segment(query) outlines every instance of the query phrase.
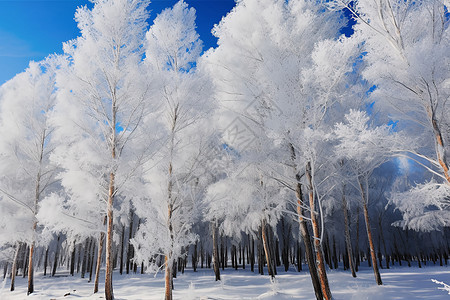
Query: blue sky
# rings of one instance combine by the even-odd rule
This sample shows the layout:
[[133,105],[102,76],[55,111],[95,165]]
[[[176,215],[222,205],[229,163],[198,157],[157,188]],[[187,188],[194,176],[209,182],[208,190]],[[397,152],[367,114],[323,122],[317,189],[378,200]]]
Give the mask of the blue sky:
[[[62,43],[79,36],[79,31],[74,20],[74,14],[77,7],[84,5],[92,5],[88,0],[0,0],[0,85],[27,67],[30,60],[40,60],[52,53],[62,53]],[[234,7],[234,0],[184,0],[197,10],[197,20],[198,32],[204,42],[206,49],[216,45],[216,40],[210,33],[214,24],[219,22],[222,17]],[[150,5],[152,20],[162,9],[173,5],[177,0],[154,0]]]

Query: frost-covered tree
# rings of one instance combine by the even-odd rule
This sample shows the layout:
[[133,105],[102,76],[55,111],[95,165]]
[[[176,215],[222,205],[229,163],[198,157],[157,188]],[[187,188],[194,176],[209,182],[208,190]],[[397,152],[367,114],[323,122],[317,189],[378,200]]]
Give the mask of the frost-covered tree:
[[[252,163],[256,161],[262,166],[261,173],[268,173],[263,167],[270,159],[291,166],[283,171],[278,167],[275,175],[294,191],[301,187],[298,180],[305,169],[315,172],[320,162],[312,157],[320,152],[320,138],[324,131],[320,131],[325,124],[324,119],[335,117],[329,110],[338,101],[344,99],[345,75],[352,71],[352,60],[355,43],[342,38],[336,41],[341,26],[338,14],[323,12],[316,1],[297,1],[250,0],[239,2],[235,8],[214,30],[220,46],[207,54],[222,109],[218,123],[224,128],[225,141],[239,152],[253,152],[254,157]],[[325,274],[325,266],[321,257],[319,224],[314,213],[313,220],[315,230],[316,252],[319,258],[321,280],[326,298],[331,298]],[[310,209],[316,210],[317,191],[311,190]],[[227,135],[227,129],[240,126],[241,130],[239,136]],[[313,280],[318,298],[322,298],[318,280]],[[267,154],[277,147],[282,150],[271,156]],[[304,208],[303,199],[298,198],[300,208]],[[311,266],[311,274],[314,278],[315,272]],[[315,164],[311,168],[304,168],[309,164]],[[310,238],[304,238],[307,246]],[[300,222],[305,230],[307,224]],[[314,263],[315,259],[309,259],[309,263]],[[316,178],[312,173],[311,180]],[[311,142],[305,139],[311,137]]]
[[[430,198],[424,201],[433,204],[436,200],[436,194],[431,191],[447,189],[448,187],[441,188],[440,184],[450,185],[449,165],[450,121],[448,117],[450,113],[450,91],[449,87],[450,59],[450,20],[448,16],[449,2],[440,0],[402,1],[381,0],[359,1],[333,0],[333,4],[347,7],[353,14],[357,21],[355,32],[364,39],[367,52],[363,59],[368,63],[363,73],[364,78],[377,87],[371,96],[377,106],[391,118],[399,121],[397,128],[416,134],[422,132],[422,146],[411,152],[410,157],[416,160],[429,162],[430,169],[437,177],[437,182],[430,182],[425,186],[418,186],[413,190],[420,191],[422,197],[427,195],[426,189]],[[411,214],[405,218],[411,219]],[[445,197],[439,200],[445,201]]]
[[[207,209],[204,218],[212,223],[213,227],[217,227],[222,234],[239,239],[242,233],[254,235],[261,229],[261,237],[267,262],[269,275],[275,277],[275,260],[269,239],[270,228],[276,228],[277,223],[285,209],[286,203],[280,193],[280,185],[272,177],[269,170],[257,164],[249,164],[247,160],[240,157],[240,160],[229,166],[227,176],[208,187],[207,202]],[[262,173],[261,170],[266,170],[268,173]],[[257,173],[259,177],[255,176]]]
[[427,182],[418,184],[411,188],[405,191],[393,191],[390,196],[390,203],[394,204],[396,209],[402,212],[403,216],[403,220],[395,224],[397,225],[418,231],[427,231],[439,230],[450,225],[450,189],[449,185],[437,183],[435,179]]
[[364,112],[355,110],[351,110],[346,116],[346,124],[340,123],[336,125],[334,133],[339,142],[335,147],[337,155],[345,160],[345,165],[348,169],[350,178],[349,183],[353,184],[360,194],[362,203],[373,268],[377,284],[381,285],[382,283],[378,268],[373,240],[368,208],[369,198],[369,179],[375,169],[390,159],[399,149],[403,149],[402,145],[406,144],[403,137],[397,133],[393,132],[389,126],[370,127],[369,123],[370,117]]
[[[29,245],[28,271],[28,295],[34,292],[33,278],[34,274],[34,252],[36,247],[47,242],[40,232],[42,228],[37,217],[42,199],[55,189],[55,174],[56,169],[49,159],[56,145],[53,135],[54,127],[49,120],[56,102],[55,89],[55,72],[59,65],[60,57],[56,56],[50,56],[39,62],[31,62],[28,68],[3,85],[0,91],[0,130],[2,138],[0,142],[0,191],[2,195],[0,200],[3,214],[1,223],[7,222],[9,236],[3,242],[14,244],[18,251],[21,242]],[[13,266],[12,275],[11,290],[14,289],[15,268]]]
[[[152,98],[160,104],[160,133],[164,138],[161,142],[161,147],[156,156],[145,164],[143,175],[148,198],[135,203],[137,214],[144,219],[134,240],[138,260],[153,265],[157,262],[152,258],[156,255],[164,255],[165,281],[165,299],[172,299],[172,283],[174,263],[182,255],[182,251],[197,239],[190,229],[197,217],[197,205],[202,196],[203,178],[199,178],[197,172],[199,150],[208,131],[207,117],[213,107],[213,100],[210,96],[209,80],[197,69],[197,61],[202,49],[202,42],[195,30],[195,9],[191,8],[183,1],[179,1],[173,7],[163,10],[156,18],[146,35],[145,64],[153,75]],[[155,127],[155,120],[148,120],[146,126]]]
[[59,175],[66,194],[67,205],[77,206],[74,210],[75,216],[81,218],[94,214],[99,219],[94,221],[98,230],[106,224],[106,266],[105,295],[107,299],[113,299],[112,276],[113,226],[113,212],[117,201],[126,197],[127,181],[135,169],[135,164],[140,156],[136,149],[129,146],[148,109],[147,102],[147,85],[144,81],[140,68],[142,57],[142,44],[145,32],[148,13],[146,9],[148,1],[128,0],[96,0],[91,10],[85,6],[78,8],[75,17],[81,32],[81,36],[64,44],[64,51],[68,60],[67,65],[58,73],[57,83],[59,90],[53,121],[58,127],[55,134],[61,144],[52,159],[65,170]]

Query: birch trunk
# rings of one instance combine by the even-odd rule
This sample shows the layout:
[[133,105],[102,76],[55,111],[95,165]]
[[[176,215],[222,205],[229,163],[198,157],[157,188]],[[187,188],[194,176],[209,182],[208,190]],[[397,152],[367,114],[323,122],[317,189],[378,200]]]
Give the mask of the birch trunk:
[[265,255],[267,265],[268,269],[268,272],[272,279],[276,277],[275,276],[273,268],[273,261],[271,253],[268,239],[267,235],[268,227],[267,229],[267,224],[265,219],[263,219],[261,223],[261,233]]
[[[112,281],[112,272],[113,268],[112,261],[113,251],[112,247],[113,235],[113,211],[114,191],[114,187],[115,175],[112,171],[110,174],[110,180],[108,197],[107,218],[107,228],[106,247],[105,264],[106,262],[105,279],[105,298],[108,300],[114,300]],[[113,153],[113,157],[115,156]]]
[[308,183],[308,189],[309,201],[311,213],[311,219],[314,237],[313,242],[316,253],[317,261],[318,272],[324,298],[328,300],[332,299],[332,296],[327,277],[325,264],[322,249],[321,243],[319,226],[318,222],[316,218],[315,203],[312,178],[312,174],[311,165],[309,161],[306,166],[306,176]]
[[[34,292],[34,275],[33,262],[33,258],[35,243],[34,240],[30,246],[28,264],[28,286],[27,295],[29,295]],[[36,228],[36,223],[37,225],[36,221],[33,226],[34,231]]]
[[345,234],[346,243],[347,251],[349,266],[350,269],[353,277],[356,277],[356,273],[355,271],[353,255],[352,250],[350,234],[349,223],[348,208],[347,201],[345,195],[345,185],[343,186],[342,205],[344,214]]
[[105,233],[102,231],[100,234],[98,251],[97,253],[97,257],[96,270],[94,282],[94,293],[98,293],[99,276],[101,264],[103,250],[103,246],[105,237]]
[[11,272],[11,284],[10,291],[14,291],[15,289],[15,279],[17,271],[17,263],[21,245],[20,241],[16,246],[16,250],[13,261]]
[[172,268],[170,264],[170,260],[167,255],[166,257],[165,255],[165,300],[172,300]]
[[366,226],[366,228],[369,244],[370,253],[375,279],[378,285],[382,285],[382,282],[378,267],[376,256],[371,229],[367,203],[368,203],[368,180],[369,179],[365,178],[365,189],[363,186],[360,179],[358,178],[359,185],[362,199],[363,203],[363,210]]
[[[317,300],[322,300],[323,298],[320,281],[318,275],[317,268],[311,244],[311,239],[304,216],[303,201],[303,195],[301,187],[300,179],[295,162],[296,155],[295,150],[292,144],[290,144],[291,158],[293,163],[293,167],[296,180],[296,186],[295,191],[297,203],[297,211],[299,222],[300,232],[302,236],[303,241],[305,245],[305,253],[308,266],[312,282],[314,288],[315,294]],[[299,271],[301,268],[300,253],[298,253],[298,257]],[[300,247],[298,246],[298,251],[300,251]]]
[[436,150],[437,158],[440,165],[441,166],[444,173],[444,176],[448,184],[450,185],[450,181],[449,166],[447,162],[446,152],[440,128],[438,124],[438,122],[435,117],[435,112],[429,107],[427,107],[428,116],[429,116],[432,126],[434,134]]

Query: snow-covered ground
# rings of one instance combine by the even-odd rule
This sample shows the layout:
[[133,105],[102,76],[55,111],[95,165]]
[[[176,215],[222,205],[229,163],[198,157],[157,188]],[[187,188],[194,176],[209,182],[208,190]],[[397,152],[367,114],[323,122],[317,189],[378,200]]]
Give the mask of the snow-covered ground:
[[[310,278],[307,271],[297,272],[293,269],[286,273],[279,268],[275,283],[271,283],[267,275],[263,276],[250,272],[249,269],[236,271],[229,269],[222,272],[222,281],[215,283],[212,269],[201,269],[195,273],[189,268],[174,280],[174,299],[190,300],[195,299],[315,299]],[[331,270],[328,274],[332,292],[335,299],[349,300],[374,299],[450,299],[449,293],[438,288],[443,286],[432,282],[432,278],[442,282],[450,283],[450,268],[429,265],[422,268],[405,266],[401,267],[397,265],[389,269],[381,269],[384,286],[376,286],[371,268],[362,267],[357,274],[358,278],[352,278],[350,272],[339,270]],[[67,271],[60,271],[58,277],[44,277],[41,272],[36,273],[35,286],[36,292],[26,297],[26,278],[18,277],[15,292],[9,292],[9,278],[3,282],[0,292],[0,299],[4,300],[29,299],[104,299],[102,284],[98,294],[92,294],[93,283],[88,283],[86,279],[82,279],[78,276],[68,276]],[[122,275],[114,273],[114,292],[116,299],[130,299],[134,300],[155,299],[163,299],[164,287],[163,272],[156,276],[148,274],[142,275],[138,274]]]

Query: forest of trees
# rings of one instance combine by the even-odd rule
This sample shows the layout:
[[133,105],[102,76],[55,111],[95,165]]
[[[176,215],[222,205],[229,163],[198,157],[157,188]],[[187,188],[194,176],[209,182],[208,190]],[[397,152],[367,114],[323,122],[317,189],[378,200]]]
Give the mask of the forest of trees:
[[[212,29],[219,46],[206,50],[196,31],[195,10],[182,1],[163,11],[148,25],[150,0],[94,0],[91,8],[79,7],[75,15],[81,36],[63,44],[63,55],[52,54],[42,61],[30,63],[29,67],[0,87],[0,262],[4,277],[11,277],[11,292],[15,287],[15,276],[28,276],[28,294],[33,293],[35,272],[54,277],[60,268],[93,282],[93,292],[98,292],[100,268],[105,268],[105,298],[114,299],[112,277],[127,273],[165,271],[165,299],[172,299],[173,279],[186,268],[213,268],[217,281],[223,268],[245,268],[274,277],[293,266],[300,272],[307,264],[317,299],[332,299],[326,270],[342,267],[356,277],[361,262],[373,268],[376,283],[382,285],[381,269],[396,264],[448,264],[450,245],[450,4],[448,0],[326,0],[237,0],[235,8]],[[355,23],[349,32],[348,19]]]

